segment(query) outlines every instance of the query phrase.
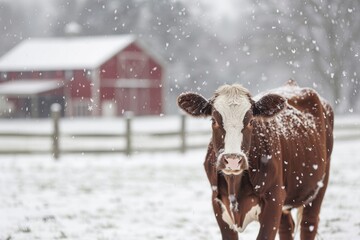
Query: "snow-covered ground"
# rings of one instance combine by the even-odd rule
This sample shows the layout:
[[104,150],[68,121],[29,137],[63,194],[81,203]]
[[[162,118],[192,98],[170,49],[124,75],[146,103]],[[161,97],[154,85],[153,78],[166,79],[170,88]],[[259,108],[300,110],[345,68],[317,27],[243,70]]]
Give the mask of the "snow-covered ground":
[[[119,154],[109,155],[64,155],[57,163],[48,155],[17,155],[1,156],[0,165],[0,239],[45,239],[115,239],[131,240],[136,239],[197,239],[220,239],[220,234],[212,210],[210,198],[211,190],[208,184],[202,164],[206,149],[187,152],[183,155],[178,153],[137,154],[129,158]],[[360,156],[358,152],[360,141],[336,141],[331,168],[331,180],[323,206],[319,233],[320,239],[360,239],[359,203],[360,199],[360,175],[358,171]],[[253,222],[241,236],[241,239],[255,239],[258,225]]]

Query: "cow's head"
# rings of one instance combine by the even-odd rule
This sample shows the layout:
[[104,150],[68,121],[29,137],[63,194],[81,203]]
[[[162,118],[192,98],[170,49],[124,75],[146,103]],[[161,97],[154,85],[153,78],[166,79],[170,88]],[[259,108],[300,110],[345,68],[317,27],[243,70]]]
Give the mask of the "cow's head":
[[253,122],[254,118],[261,117],[267,118],[272,117],[278,113],[284,108],[286,99],[278,95],[272,94],[265,95],[259,101],[254,101],[251,97],[247,89],[238,84],[221,86],[215,93],[213,97],[209,100],[196,93],[187,92],[180,95],[177,100],[179,107],[192,116],[199,117],[211,117],[212,125],[212,144],[217,157],[216,164],[218,171],[222,171],[226,175],[239,175],[249,167],[248,161],[253,127]]

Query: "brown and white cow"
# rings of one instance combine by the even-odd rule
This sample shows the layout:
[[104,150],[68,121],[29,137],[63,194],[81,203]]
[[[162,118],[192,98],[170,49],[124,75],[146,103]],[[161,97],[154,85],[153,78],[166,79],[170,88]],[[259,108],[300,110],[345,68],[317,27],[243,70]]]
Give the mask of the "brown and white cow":
[[325,193],[329,177],[330,156],[333,148],[333,112],[330,106],[312,89],[298,87],[294,81],[290,81],[287,85],[281,88],[269,91],[256,98],[252,98],[248,90],[238,84],[221,86],[209,100],[196,93],[183,93],[178,98],[178,106],[193,117],[211,117],[212,123],[212,138],[209,144],[204,166],[213,191],[212,202],[214,211],[223,239],[238,239],[238,232],[242,232],[250,222],[255,220],[260,222],[260,228],[257,239],[274,239],[278,231],[281,239],[293,239],[295,225],[290,211],[297,208],[301,230],[300,239],[312,240],[316,237],[318,227],[320,207]]

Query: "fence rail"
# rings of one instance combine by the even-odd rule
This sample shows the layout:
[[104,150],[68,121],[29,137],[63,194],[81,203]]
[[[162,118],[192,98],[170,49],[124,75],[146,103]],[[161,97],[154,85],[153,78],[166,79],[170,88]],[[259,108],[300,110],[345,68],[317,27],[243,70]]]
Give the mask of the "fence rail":
[[[24,131],[21,124],[12,130],[0,129],[0,154],[24,154],[51,153],[56,160],[61,154],[72,153],[120,153],[128,155],[140,152],[172,151],[185,152],[190,149],[206,148],[211,135],[209,122],[200,122],[195,128],[185,115],[171,119],[170,123],[164,118],[152,119],[152,121],[139,121],[129,113],[126,117],[112,120],[113,125],[105,127],[104,129],[97,129],[99,125],[107,125],[108,122],[98,119],[94,121],[96,125],[89,127],[83,126],[81,122],[76,124],[70,131],[66,126],[62,127],[62,121],[57,114],[53,114],[53,119],[47,122],[35,124],[37,120],[29,120],[31,126],[31,121],[34,121],[34,128]],[[343,121],[335,124],[335,140],[349,140],[360,139],[360,121]],[[48,124],[48,129],[39,131],[37,127]],[[168,126],[163,126],[165,122]],[[159,123],[158,120],[164,121]]]

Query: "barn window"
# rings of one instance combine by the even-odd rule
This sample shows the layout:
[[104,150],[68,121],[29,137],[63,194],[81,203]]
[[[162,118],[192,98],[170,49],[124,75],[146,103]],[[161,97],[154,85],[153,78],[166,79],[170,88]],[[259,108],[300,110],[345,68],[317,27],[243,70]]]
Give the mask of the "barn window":
[[47,79],[56,77],[56,72],[54,71],[44,71],[46,72],[42,72],[41,75],[43,79]]
[[65,79],[68,80],[73,80],[74,76],[74,72],[71,70],[66,70],[64,74],[65,75]]
[[90,100],[84,99],[80,99],[82,100],[74,100],[73,103],[73,116],[89,116],[91,115],[91,111],[92,109]]
[[124,78],[143,78],[148,75],[147,74],[149,66],[148,65],[148,58],[145,54],[137,52],[123,52],[119,57],[119,71],[123,73],[124,74],[122,74]]

